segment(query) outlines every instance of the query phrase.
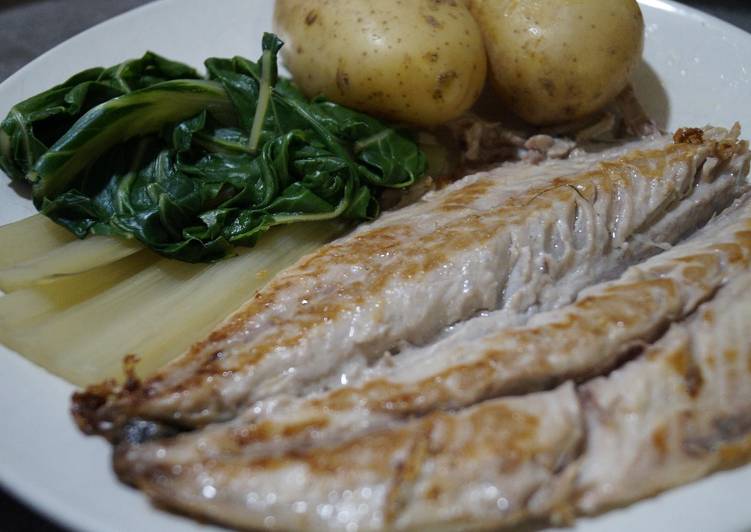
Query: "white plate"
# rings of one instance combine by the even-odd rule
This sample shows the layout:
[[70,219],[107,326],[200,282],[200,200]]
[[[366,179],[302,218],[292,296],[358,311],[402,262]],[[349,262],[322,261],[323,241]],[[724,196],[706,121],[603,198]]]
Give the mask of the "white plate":
[[[120,531],[161,532],[213,529],[152,508],[141,494],[118,483],[110,469],[110,448],[102,439],[82,437],[67,414],[73,387],[0,346],[0,482],[42,512],[75,530],[97,532]],[[0,115],[4,116],[14,103],[46,88],[87,67],[112,64],[150,50],[198,66],[206,57],[240,55],[258,57],[261,32],[271,28],[272,0],[161,0],[116,18],[79,35],[36,60],[0,85]],[[751,35],[692,9],[659,0],[641,0],[647,23],[646,63],[639,73],[637,90],[648,110],[669,128],[710,123],[727,126],[738,120],[751,131],[751,107],[747,100],[751,92]],[[580,521],[576,529],[582,532],[626,530],[660,531],[664,530],[734,532],[751,529],[751,467],[721,474],[596,519]],[[32,205],[0,182],[0,223],[7,223],[35,212]]]

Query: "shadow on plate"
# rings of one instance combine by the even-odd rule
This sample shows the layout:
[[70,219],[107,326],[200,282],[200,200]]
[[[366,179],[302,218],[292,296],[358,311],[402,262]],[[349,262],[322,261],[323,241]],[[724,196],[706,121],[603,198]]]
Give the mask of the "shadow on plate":
[[643,61],[637,68],[632,79],[635,92],[639,101],[644,108],[648,116],[654,120],[659,128],[665,129],[670,117],[670,103],[668,95],[657,73],[652,66],[645,61]]
[[27,183],[7,178],[1,171],[0,173],[1,179],[8,179],[7,186],[14,191],[15,194],[25,199],[32,200],[32,191],[31,186]]

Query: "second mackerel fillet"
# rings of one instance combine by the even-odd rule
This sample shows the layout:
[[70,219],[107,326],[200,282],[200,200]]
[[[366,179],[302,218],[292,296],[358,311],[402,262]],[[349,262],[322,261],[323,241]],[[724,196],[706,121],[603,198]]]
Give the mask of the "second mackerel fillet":
[[583,289],[574,303],[552,311],[537,314],[520,327],[504,326],[473,339],[448,337],[429,346],[400,354],[387,368],[374,369],[364,380],[323,393],[283,400],[260,401],[230,422],[219,423],[165,440],[155,440],[133,445],[119,444],[114,467],[124,477],[141,468],[183,466],[187,456],[194,461],[222,459],[230,454],[257,457],[289,450],[327,446],[441,410],[451,411],[494,398],[544,390],[570,379],[580,382],[607,372],[663,335],[668,326],[693,314],[701,303],[711,299],[722,286],[751,269],[751,194],[747,194],[687,240],[629,269],[618,279]]
[[274,280],[203,341],[145,382],[130,380],[120,389],[98,386],[76,396],[73,410],[82,429],[118,440],[123,438],[146,439],[162,434],[156,425],[191,429],[231,419],[261,399],[299,395],[343,384],[362,375],[388,351],[410,345],[428,345],[447,327],[486,311],[501,310],[511,324],[526,321],[531,315],[567,304],[586,286],[615,277],[629,265],[641,261],[692,232],[743,192],[748,168],[747,143],[738,140],[739,129],[706,128],[670,137],[660,136],[603,152],[535,165],[512,165],[467,177],[409,207],[392,212],[305,257]]

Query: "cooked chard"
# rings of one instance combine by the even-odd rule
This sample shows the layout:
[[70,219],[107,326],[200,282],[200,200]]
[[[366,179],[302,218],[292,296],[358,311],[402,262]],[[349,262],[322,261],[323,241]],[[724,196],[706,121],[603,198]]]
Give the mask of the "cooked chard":
[[[32,170],[25,175],[33,185],[35,204],[44,211],[51,208],[45,206],[44,200],[53,201],[60,195],[74,187],[75,180],[80,179],[84,170],[115,146],[138,136],[146,136],[157,132],[166,125],[181,122],[203,111],[208,111],[231,121],[231,104],[221,85],[215,82],[200,80],[170,80],[113,99],[99,105],[84,115],[37,160]],[[67,207],[74,208],[80,206],[70,203]],[[98,176],[86,176],[91,180]]]
[[0,168],[13,179],[22,180],[32,171],[39,158],[78,120],[91,109],[109,100],[165,81],[177,79],[199,79],[198,73],[189,66],[169,60],[148,51],[142,58],[127,61],[109,68],[92,68],[79,73],[65,82],[15,105],[0,125]]
[[34,323],[38,324],[51,319],[56,315],[116,286],[117,284],[126,282],[137,273],[156,262],[158,256],[145,250],[116,261],[81,273],[55,278],[46,283],[37,283],[30,287],[0,297],[0,328],[8,330],[17,327],[27,327]]
[[105,70],[96,69],[79,74],[64,84],[16,105],[2,124],[0,139],[0,165],[10,176],[32,183],[35,207],[79,237],[102,235],[134,239],[163,255],[190,262],[211,261],[233,255],[235,246],[251,246],[272,227],[292,223],[339,219],[358,221],[374,219],[379,213],[378,197],[383,189],[408,187],[425,173],[425,157],[411,137],[368,116],[320,99],[309,101],[287,80],[277,77],[277,54],[282,44],[272,33],[263,35],[263,58],[258,64],[243,58],[206,60],[207,79],[196,79],[193,69],[148,54],[141,62],[156,62],[152,70],[134,61]]
[[82,240],[75,240],[28,260],[16,263],[11,266],[0,269],[0,289],[6,292],[12,292],[19,289],[50,281],[57,278],[81,273],[113,262],[143,250],[143,246],[134,240],[113,239],[100,236],[96,236]]
[[[233,309],[255,294],[277,271],[329,240],[341,230],[341,226],[332,222],[278,228],[255,248],[231,259],[210,265],[190,264],[164,259],[153,263],[145,250],[123,261],[113,263],[101,270],[60,279],[49,284],[11,293],[5,303],[0,297],[0,342],[56,374],[80,386],[120,376],[124,355],[135,353],[140,357],[139,372],[144,375],[158,368],[206,334]],[[51,300],[71,293],[80,300]],[[108,276],[114,281],[108,285]]]
[[0,227],[0,264],[0,268],[5,269],[45,254],[62,246],[76,239],[72,234],[42,215],[38,214]]

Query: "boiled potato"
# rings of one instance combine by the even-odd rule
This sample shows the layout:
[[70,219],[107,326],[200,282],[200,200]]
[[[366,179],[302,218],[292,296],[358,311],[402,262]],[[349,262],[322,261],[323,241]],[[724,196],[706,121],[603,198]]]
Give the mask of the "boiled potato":
[[480,29],[464,3],[459,0],[283,0],[277,0],[274,15],[274,30],[286,44],[282,50],[283,61],[304,93],[311,97],[321,94],[338,103],[395,121],[427,126],[443,123],[460,115],[474,103],[483,88],[486,75],[486,57]]
[[643,46],[643,18],[635,0],[468,0],[469,7],[482,29],[492,74],[492,82],[505,105],[528,122],[538,125],[560,123],[580,119],[600,109],[624,89],[634,68],[639,64]]

